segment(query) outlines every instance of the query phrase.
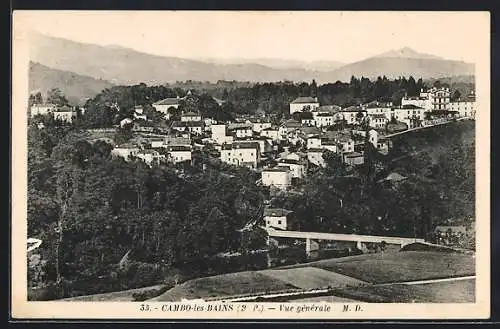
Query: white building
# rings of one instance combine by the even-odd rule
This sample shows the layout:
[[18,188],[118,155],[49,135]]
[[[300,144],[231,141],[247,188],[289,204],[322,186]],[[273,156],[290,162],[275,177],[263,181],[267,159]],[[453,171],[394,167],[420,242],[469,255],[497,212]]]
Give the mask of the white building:
[[278,141],[280,138],[280,136],[278,128],[274,128],[270,127],[262,130],[261,129],[260,136],[268,138],[274,141]]
[[300,160],[288,159],[283,159],[278,162],[277,167],[284,167],[289,168],[292,178],[296,178],[301,179],[305,176],[305,173],[306,169],[304,165]]
[[355,124],[359,122],[358,116],[362,116],[360,117],[363,118],[368,114],[365,110],[360,107],[353,106],[341,110],[343,117],[347,124]]
[[473,118],[475,117],[475,101],[458,101],[454,102],[450,102],[449,106],[449,110],[458,112],[458,113],[460,117]]
[[427,110],[449,110],[449,106],[451,95],[450,88],[436,88],[434,87],[426,91],[422,89],[418,97],[403,97],[401,103],[402,106],[407,105],[412,105],[416,106],[421,107]]
[[265,186],[270,186],[278,188],[278,189],[285,190],[291,186],[292,174],[289,168],[285,167],[277,167],[273,168],[264,169],[261,174],[262,176],[262,184]]
[[201,114],[199,114],[192,112],[187,112],[189,113],[182,114],[181,117],[181,122],[198,122],[202,121],[202,117]]
[[232,136],[236,138],[245,138],[252,137],[253,135],[253,126],[252,124],[244,123],[233,123],[228,125],[227,129],[228,133],[227,134]]
[[56,110],[57,106],[53,104],[47,103],[45,104],[34,104],[30,107],[30,111],[31,117],[33,117],[37,115],[45,115],[51,113],[55,110]]
[[369,121],[369,126],[376,129],[384,129],[389,121],[389,120],[385,115],[385,114],[370,114],[368,115]]
[[131,144],[123,144],[121,145],[115,146],[111,152],[112,157],[113,156],[117,156],[121,157],[125,159],[125,161],[129,161],[131,158],[136,156],[140,150],[138,146]]
[[335,116],[335,114],[327,113],[321,113],[317,114],[314,120],[316,127],[325,127],[333,125],[336,121]]
[[71,123],[76,116],[76,111],[72,108],[68,106],[61,106],[63,107],[58,107],[54,110],[52,112],[53,116],[55,120],[60,120],[67,123]]
[[259,144],[259,148],[261,155],[267,152],[273,151],[272,150],[272,144],[269,139],[263,138],[258,139],[256,138],[251,138],[253,139],[243,140],[238,140],[237,143],[242,144],[248,143],[252,144],[253,143],[257,143]]
[[160,112],[164,115],[167,120],[170,118],[170,113],[167,111],[172,107],[176,109],[179,107],[181,99],[183,98],[178,97],[176,98],[167,98],[156,102],[152,105],[155,109],[156,111]]
[[313,136],[308,138],[307,140],[307,144],[306,145],[307,149],[312,149],[317,148],[317,149],[321,148],[321,139],[318,134],[317,136]]
[[260,147],[258,143],[243,143],[235,142],[232,144],[228,144],[222,145],[220,153],[221,153],[221,161],[228,164],[239,166],[244,166],[255,169],[260,162]]
[[172,146],[168,147],[168,160],[173,163],[190,162],[192,161],[192,151],[190,145],[189,147],[185,146]]
[[317,99],[318,98],[308,97],[299,97],[290,103],[290,115],[291,115],[296,112],[307,111],[313,111],[319,108],[319,103]]
[[257,121],[254,122],[250,121],[246,123],[252,124],[252,130],[257,133],[259,133],[263,130],[266,129],[271,128],[272,124],[270,122],[266,122],[262,121],[263,122]]
[[140,150],[135,156],[139,159],[144,162],[148,165],[151,166],[155,164],[159,164],[161,161],[165,159],[165,156],[160,154],[158,151],[152,150]]
[[324,149],[314,148],[312,148],[307,150],[307,158],[309,162],[317,166],[324,167],[325,167],[326,164],[323,155],[325,151]]
[[392,103],[391,103],[372,102],[362,107],[365,109],[368,116],[377,115],[383,115],[388,119],[386,120],[391,120],[392,114]]
[[265,228],[272,228],[284,230],[290,229],[290,224],[291,216],[293,212],[289,210],[278,208],[265,208],[263,213],[263,217],[265,224]]

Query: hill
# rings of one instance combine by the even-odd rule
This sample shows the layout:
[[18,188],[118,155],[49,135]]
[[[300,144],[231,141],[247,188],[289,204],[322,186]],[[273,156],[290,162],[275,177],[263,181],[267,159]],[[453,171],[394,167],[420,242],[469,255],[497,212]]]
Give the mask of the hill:
[[160,84],[179,81],[190,80],[215,82],[221,80],[251,81],[255,82],[289,80],[299,81],[304,80],[310,81],[317,74],[313,71],[302,69],[277,69],[254,63],[219,64],[181,58],[160,56],[144,53],[123,47],[111,46],[103,46],[81,43],[63,39],[34,34],[30,43],[30,56],[31,60],[53,68],[88,75],[95,78],[107,80],[119,84],[137,84],[143,82],[147,84]]
[[38,63],[30,62],[29,71],[29,88],[30,92],[40,91],[44,96],[50,89],[59,88],[64,94],[70,103],[77,104],[83,104],[87,98],[92,98],[104,89],[112,87],[114,85],[108,81],[96,79],[88,76],[81,75],[71,72],[54,69],[40,64]]
[[445,59],[432,55],[419,53],[409,48],[402,48],[404,49],[390,51],[364,60],[349,64],[332,71],[323,73],[318,76],[318,82],[333,81],[348,81],[352,76],[361,77],[361,76],[372,79],[384,75],[389,79],[393,79],[402,76],[406,77],[411,76],[425,79],[434,78],[439,78],[455,76],[466,76],[474,75],[474,64],[458,61]]
[[83,43],[57,38],[34,34],[30,43],[30,56],[31,60],[56,69],[110,81],[113,83],[130,85],[143,82],[150,85],[154,85],[189,80],[215,82],[221,80],[259,82],[273,82],[286,80],[297,81],[310,81],[315,78],[318,83],[341,81],[348,81],[352,76],[374,78],[384,75],[389,78],[411,75],[420,78],[438,78],[452,76],[474,74],[474,64],[444,59],[433,55],[419,53],[409,48],[391,51],[357,62],[345,65],[329,60],[312,62],[272,59],[235,59],[231,60],[211,59],[198,60],[154,55],[119,46],[104,46]]

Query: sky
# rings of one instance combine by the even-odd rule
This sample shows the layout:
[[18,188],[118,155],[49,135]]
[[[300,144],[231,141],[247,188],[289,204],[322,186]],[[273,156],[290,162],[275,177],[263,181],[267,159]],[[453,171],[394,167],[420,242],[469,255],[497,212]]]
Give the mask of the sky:
[[[151,12],[67,11],[27,11],[18,15],[20,24],[29,30],[51,36],[100,45],[117,45],[156,55],[190,58],[277,58],[307,61],[328,60],[347,63],[358,61],[394,49],[409,47],[419,52],[432,54],[450,59],[474,62],[483,55],[471,48],[478,26],[489,26],[489,14],[485,12],[287,12],[237,12],[155,11]],[[14,12],[14,25],[17,18]]]

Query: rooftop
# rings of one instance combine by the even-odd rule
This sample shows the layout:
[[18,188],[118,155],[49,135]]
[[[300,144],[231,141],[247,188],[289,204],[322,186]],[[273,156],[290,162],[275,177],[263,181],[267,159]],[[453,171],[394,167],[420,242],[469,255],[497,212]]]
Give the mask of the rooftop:
[[179,105],[179,104],[182,99],[183,98],[166,98],[158,101],[153,104],[154,105]]
[[258,142],[236,142],[232,144],[226,144],[222,145],[222,149],[224,150],[241,149],[260,149],[260,146]]
[[269,168],[263,169],[262,172],[288,172],[289,170],[289,168],[284,166],[278,166],[280,167]]
[[169,146],[168,149],[169,152],[182,152],[191,151],[191,148],[188,146],[175,145],[173,146]]
[[293,211],[281,208],[265,208],[263,214],[264,217],[270,216],[271,217],[281,217],[289,215],[287,214],[293,213]]
[[299,97],[290,103],[294,104],[311,103],[318,103],[318,102],[317,98],[309,97]]
[[407,105],[402,105],[401,108],[404,109],[424,109],[421,107],[417,106],[413,104],[405,104]]

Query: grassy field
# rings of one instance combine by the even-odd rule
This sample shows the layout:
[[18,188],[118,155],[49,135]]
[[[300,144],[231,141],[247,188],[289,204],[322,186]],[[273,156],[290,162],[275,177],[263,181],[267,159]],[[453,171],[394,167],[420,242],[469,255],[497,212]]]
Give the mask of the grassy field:
[[351,277],[364,281],[372,283],[387,283],[450,277],[457,276],[475,275],[475,258],[469,255],[451,253],[407,251],[406,252],[371,254],[319,261],[306,264],[301,267],[311,266],[342,274]]
[[183,298],[188,299],[193,299],[226,296],[231,296],[270,291],[275,291],[291,289],[295,289],[298,287],[285,282],[257,272],[252,272],[248,271],[221,275],[191,280],[169,290],[163,294],[150,300],[151,301],[181,301]]
[[426,284],[413,285],[395,284],[380,286],[365,286],[357,288],[346,287],[338,291],[339,295],[345,298],[352,298],[367,302],[404,303],[475,303],[475,279],[448,282],[442,282]]
[[284,270],[263,270],[258,272],[265,275],[277,279],[303,289],[309,289],[333,287],[354,286],[365,284],[365,282],[340,274],[314,267],[303,267],[305,268],[300,268]]
[[134,301],[136,300],[135,296],[139,294],[146,294],[148,293],[155,294],[156,292],[161,293],[161,291],[165,289],[166,285],[157,285],[153,286],[135,289],[107,293],[91,295],[82,296],[69,298],[61,299],[61,301]]

